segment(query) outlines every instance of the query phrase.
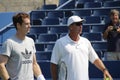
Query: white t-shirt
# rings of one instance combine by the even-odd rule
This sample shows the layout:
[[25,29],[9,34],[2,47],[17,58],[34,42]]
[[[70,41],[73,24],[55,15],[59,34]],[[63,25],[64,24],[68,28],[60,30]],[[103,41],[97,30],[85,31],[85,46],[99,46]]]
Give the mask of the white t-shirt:
[[57,80],[89,80],[88,71],[89,61],[93,63],[97,58],[98,60],[98,57],[96,53],[92,47],[90,41],[87,41],[89,40],[83,37],[80,37],[80,39],[77,43],[72,40],[71,39],[67,34],[66,36],[57,40],[53,49],[53,50],[51,58],[51,63],[57,64],[59,67],[59,71],[58,76],[59,74],[59,79]]
[[7,63],[6,66],[8,73],[9,74],[11,79],[14,80],[34,80],[33,69],[33,56],[36,51],[34,44],[34,41],[30,38],[26,36],[24,40],[20,40],[14,36],[11,38],[6,40],[2,47],[2,53],[0,54],[8,56],[8,58],[9,58]]

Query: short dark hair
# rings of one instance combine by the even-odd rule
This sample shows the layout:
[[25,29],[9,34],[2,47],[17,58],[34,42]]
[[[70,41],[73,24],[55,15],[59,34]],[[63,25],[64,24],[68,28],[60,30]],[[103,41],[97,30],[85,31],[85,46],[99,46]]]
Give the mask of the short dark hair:
[[29,14],[22,12],[21,13],[17,13],[17,14],[13,16],[12,21],[13,19],[13,24],[17,30],[17,23],[22,24],[23,23],[23,19],[26,18],[30,18]]

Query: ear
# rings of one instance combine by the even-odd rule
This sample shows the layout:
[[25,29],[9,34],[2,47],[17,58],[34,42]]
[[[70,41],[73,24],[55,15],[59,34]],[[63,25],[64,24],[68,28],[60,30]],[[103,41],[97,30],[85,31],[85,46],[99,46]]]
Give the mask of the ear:
[[17,28],[18,30],[20,28],[20,24],[18,22],[16,26]]

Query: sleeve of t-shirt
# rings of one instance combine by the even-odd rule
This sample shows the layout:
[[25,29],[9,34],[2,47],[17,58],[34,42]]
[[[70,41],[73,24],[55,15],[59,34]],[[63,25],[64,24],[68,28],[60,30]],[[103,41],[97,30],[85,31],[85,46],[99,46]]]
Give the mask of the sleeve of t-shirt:
[[1,53],[0,52],[1,55],[5,55],[9,57],[11,54],[12,46],[10,41],[8,40],[4,42],[2,46]]
[[99,58],[97,54],[93,48],[90,42],[89,47],[89,59],[91,63],[94,63],[95,60]]
[[59,52],[60,47],[60,43],[57,41],[55,44],[55,45],[52,52],[51,59],[51,63],[58,64],[60,59],[60,50]]

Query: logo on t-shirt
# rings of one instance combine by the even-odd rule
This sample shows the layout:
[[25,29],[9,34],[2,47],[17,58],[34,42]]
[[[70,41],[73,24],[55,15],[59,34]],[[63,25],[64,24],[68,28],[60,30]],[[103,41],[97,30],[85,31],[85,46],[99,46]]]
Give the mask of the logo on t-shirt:
[[25,52],[21,52],[23,56],[26,60],[22,61],[22,64],[27,64],[32,63],[32,60],[30,58],[32,54],[31,50],[29,53],[27,49],[25,49]]
[[29,59],[31,56],[32,52],[30,51],[29,53],[27,49],[25,49],[25,53],[23,52],[21,52],[25,59]]

